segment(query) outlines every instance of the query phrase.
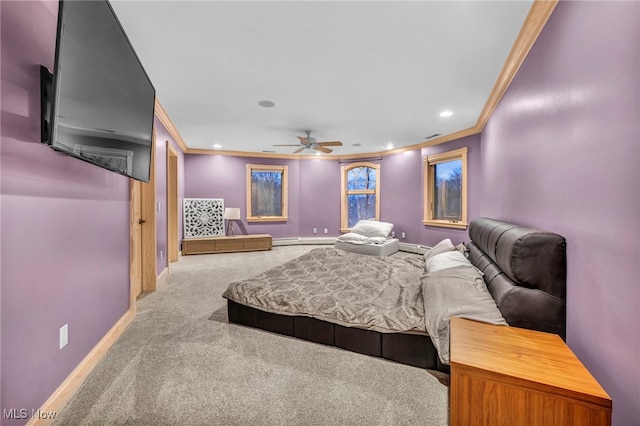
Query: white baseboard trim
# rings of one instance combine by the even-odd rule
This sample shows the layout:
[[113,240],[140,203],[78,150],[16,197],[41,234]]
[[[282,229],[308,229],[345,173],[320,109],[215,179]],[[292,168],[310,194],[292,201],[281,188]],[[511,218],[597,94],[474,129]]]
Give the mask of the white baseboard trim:
[[[294,238],[275,238],[271,241],[273,246],[309,245],[332,245],[336,242],[336,237],[300,237]],[[399,242],[399,250],[402,251],[412,253],[424,254],[430,247],[409,243]]]
[[424,254],[426,251],[430,249],[430,247],[426,246],[400,242],[399,245],[399,250],[401,251],[420,254]]
[[297,238],[275,238],[271,241],[273,246],[279,246],[302,245],[332,245],[336,242],[336,237],[299,237]]
[[272,241],[272,246],[282,246],[299,245],[299,238],[273,238]]

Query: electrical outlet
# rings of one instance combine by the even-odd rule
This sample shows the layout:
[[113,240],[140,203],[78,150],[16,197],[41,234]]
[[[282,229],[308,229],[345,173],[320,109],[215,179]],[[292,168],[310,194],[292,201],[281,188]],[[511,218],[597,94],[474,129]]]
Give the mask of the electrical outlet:
[[163,257],[163,250],[160,250],[160,258],[162,261]]
[[391,233],[392,238],[395,238],[395,233],[393,230]]
[[60,350],[68,344],[68,324],[64,324],[59,330],[59,348]]
[[404,239],[405,239],[405,236],[406,238],[405,232],[402,232],[401,234],[401,238]]
[[324,234],[328,234],[328,228],[324,228]]
[[313,228],[313,234],[317,234],[317,228]]

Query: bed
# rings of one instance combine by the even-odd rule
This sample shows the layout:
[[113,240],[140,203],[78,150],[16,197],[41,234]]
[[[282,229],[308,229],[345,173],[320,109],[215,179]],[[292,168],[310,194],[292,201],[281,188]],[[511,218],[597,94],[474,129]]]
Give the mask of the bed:
[[[441,356],[437,342],[425,326],[425,319],[432,312],[424,308],[432,299],[422,297],[427,277],[443,273],[425,270],[425,258],[373,257],[332,248],[314,249],[299,258],[274,268],[251,279],[231,283],[223,295],[227,300],[229,322],[252,327],[423,368],[449,371]],[[469,225],[469,241],[464,248],[467,259],[480,274],[482,283],[491,298],[491,303],[508,325],[565,335],[565,306],[566,268],[565,239],[559,235],[487,218],[476,218]],[[394,301],[401,304],[387,304]]]

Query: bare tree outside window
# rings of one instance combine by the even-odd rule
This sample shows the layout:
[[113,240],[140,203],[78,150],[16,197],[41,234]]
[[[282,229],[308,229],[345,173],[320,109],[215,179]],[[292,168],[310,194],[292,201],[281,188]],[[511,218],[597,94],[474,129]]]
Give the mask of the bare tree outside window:
[[251,216],[282,216],[282,172],[274,171],[252,171],[251,176],[252,181],[251,184],[252,209]]
[[347,227],[352,228],[359,220],[377,218],[377,187],[378,171],[377,167],[363,166],[349,168],[346,171],[346,183]]
[[434,216],[435,219],[455,220],[461,220],[462,216],[462,160],[455,160],[441,163],[435,165],[435,177]]
[[247,164],[247,187],[246,191],[247,209],[247,222],[286,222],[288,219],[288,167],[285,165],[265,165]]
[[424,157],[423,180],[424,187],[423,210],[423,225],[445,227],[459,229],[466,229],[467,225],[467,158],[468,146],[453,150],[434,154]]

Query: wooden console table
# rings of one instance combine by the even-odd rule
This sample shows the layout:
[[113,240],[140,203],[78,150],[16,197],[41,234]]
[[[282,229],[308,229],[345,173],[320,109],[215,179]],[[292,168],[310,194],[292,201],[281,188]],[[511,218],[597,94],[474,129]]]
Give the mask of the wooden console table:
[[492,325],[460,318],[450,318],[450,422],[451,426],[466,425],[539,425],[544,426],[559,425],[611,425],[612,402],[608,395],[558,335],[513,327]]
[[255,234],[253,235],[244,235],[200,238],[184,239],[182,243],[182,255],[213,253],[272,250],[272,237],[267,234]]

